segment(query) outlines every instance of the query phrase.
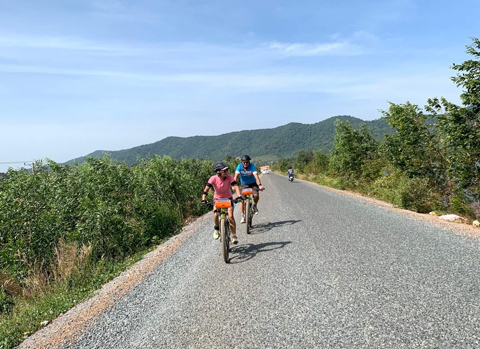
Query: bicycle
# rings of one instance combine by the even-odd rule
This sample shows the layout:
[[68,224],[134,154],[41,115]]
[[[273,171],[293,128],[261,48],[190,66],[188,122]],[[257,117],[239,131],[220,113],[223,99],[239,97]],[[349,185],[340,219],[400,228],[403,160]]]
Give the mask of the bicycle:
[[[244,202],[246,206],[245,209],[245,213],[246,233],[250,235],[250,229],[252,228],[253,224],[253,218],[254,214],[253,207],[254,203],[253,198],[253,189],[251,188],[243,188],[242,190],[242,194],[245,198]],[[265,189],[261,190],[262,191]]]
[[253,189],[251,188],[246,188],[242,189],[242,194],[245,198],[244,202],[245,208],[245,213],[246,233],[250,235],[250,228],[252,227],[253,215],[254,215],[253,208]]
[[[207,205],[211,206],[215,206],[215,212],[219,214],[220,239],[222,246],[222,252],[225,263],[229,263],[230,241],[230,225],[228,217],[228,208],[230,208],[232,204],[231,199],[218,199],[214,202],[207,202]],[[233,202],[237,202],[236,198]]]

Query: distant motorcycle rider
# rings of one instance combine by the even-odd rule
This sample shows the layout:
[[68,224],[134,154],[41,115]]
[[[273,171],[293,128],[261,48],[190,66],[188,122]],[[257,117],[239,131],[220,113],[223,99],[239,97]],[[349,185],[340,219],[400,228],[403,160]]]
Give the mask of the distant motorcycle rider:
[[288,179],[290,180],[291,177],[294,177],[294,171],[292,167],[290,165],[287,172],[288,174]]

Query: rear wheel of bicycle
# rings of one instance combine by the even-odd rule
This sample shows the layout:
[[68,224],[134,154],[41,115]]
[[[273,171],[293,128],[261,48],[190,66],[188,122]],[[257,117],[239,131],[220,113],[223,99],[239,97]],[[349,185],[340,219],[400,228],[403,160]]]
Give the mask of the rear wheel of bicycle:
[[251,211],[252,209],[250,199],[247,199],[246,204],[245,214],[246,224],[246,233],[249,234],[250,234],[251,220]]
[[225,263],[229,263],[229,242],[230,242],[228,226],[228,220],[223,218],[220,223],[221,237],[222,246],[222,250],[223,256]]

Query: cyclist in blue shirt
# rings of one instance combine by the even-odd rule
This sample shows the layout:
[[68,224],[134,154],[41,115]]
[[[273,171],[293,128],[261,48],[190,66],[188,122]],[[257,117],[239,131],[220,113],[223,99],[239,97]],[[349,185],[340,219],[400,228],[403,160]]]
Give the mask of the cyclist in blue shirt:
[[[257,204],[259,200],[259,190],[263,190],[264,188],[260,180],[258,175],[257,170],[254,164],[250,162],[251,158],[247,155],[243,155],[241,159],[241,163],[237,167],[235,173],[235,179],[237,183],[240,178],[241,186],[243,188],[252,188],[254,193],[254,202],[253,209],[255,214],[258,214]],[[242,215],[240,223],[245,223],[245,206],[243,201],[241,201],[241,211]]]

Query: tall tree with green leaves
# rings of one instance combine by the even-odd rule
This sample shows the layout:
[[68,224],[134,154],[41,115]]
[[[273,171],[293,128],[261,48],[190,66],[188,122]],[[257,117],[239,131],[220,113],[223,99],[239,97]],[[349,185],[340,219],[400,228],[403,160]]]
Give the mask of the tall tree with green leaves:
[[462,102],[465,106],[469,106],[474,114],[478,114],[480,111],[480,40],[477,38],[472,38],[473,44],[466,46],[467,50],[466,52],[474,57],[474,59],[468,60],[458,65],[453,63],[452,69],[453,69],[459,72],[456,76],[451,78],[453,82],[455,82],[457,86],[463,88],[463,92],[461,95]]
[[428,116],[424,114],[418,106],[408,102],[404,104],[397,104],[391,103],[388,112],[384,111],[384,120],[397,131],[394,135],[385,135],[385,141],[382,145],[382,151],[393,166],[401,171],[406,173],[409,177],[426,177],[435,180],[442,178],[444,170],[444,157],[440,147],[438,136],[433,123],[427,123]]
[[305,167],[314,159],[314,154],[312,150],[308,151],[300,150],[295,161],[294,165],[295,169],[299,172],[304,172]]
[[444,98],[437,98],[429,99],[426,109],[437,115],[438,123],[437,127],[442,141],[442,145],[445,149],[448,163],[448,174],[455,187],[466,191],[466,196],[478,200],[480,199],[480,39],[472,38],[473,44],[467,46],[467,53],[473,56],[473,59],[465,61],[461,64],[454,64],[452,68],[458,72],[456,76],[451,78],[457,86],[463,88],[461,99],[464,106],[459,106],[449,102]]
[[366,163],[377,157],[378,143],[373,136],[365,124],[362,124],[359,130],[354,129],[352,125],[348,122],[343,122],[340,120],[335,120],[336,134],[329,164],[331,171],[335,174],[345,178],[356,179],[362,178],[363,174],[363,168]]
[[313,160],[308,163],[307,167],[303,170],[305,171],[315,175],[321,173],[326,173],[328,169],[329,165],[329,157],[322,152],[322,150],[317,150],[313,152]]

